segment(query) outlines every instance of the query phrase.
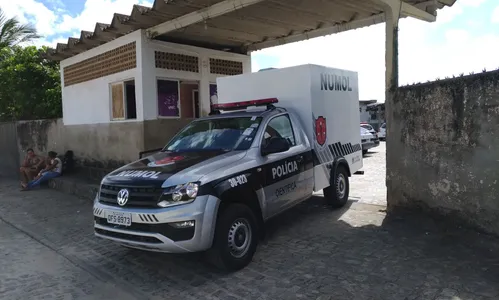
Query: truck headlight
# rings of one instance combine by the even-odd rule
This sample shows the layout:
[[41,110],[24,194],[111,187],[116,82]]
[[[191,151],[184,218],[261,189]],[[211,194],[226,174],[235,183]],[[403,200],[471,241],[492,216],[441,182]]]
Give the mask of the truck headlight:
[[166,207],[190,203],[194,201],[197,196],[199,189],[199,184],[191,182],[166,189],[161,196],[157,206]]

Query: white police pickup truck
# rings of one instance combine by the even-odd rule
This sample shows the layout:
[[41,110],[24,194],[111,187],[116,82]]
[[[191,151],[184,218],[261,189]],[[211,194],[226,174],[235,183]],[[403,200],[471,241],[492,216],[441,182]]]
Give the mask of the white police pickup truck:
[[119,168],[104,177],[93,206],[95,235],[129,247],[151,251],[174,253],[206,251],[210,260],[217,266],[230,270],[240,269],[250,263],[267,220],[311,197],[313,192],[323,190],[325,199],[333,207],[342,207],[347,202],[349,193],[349,177],[362,168],[362,151],[358,126],[358,82],[357,73],[313,65],[304,65],[295,67],[221,78],[217,80],[219,102],[210,116],[194,120],[182,130],[159,152]]

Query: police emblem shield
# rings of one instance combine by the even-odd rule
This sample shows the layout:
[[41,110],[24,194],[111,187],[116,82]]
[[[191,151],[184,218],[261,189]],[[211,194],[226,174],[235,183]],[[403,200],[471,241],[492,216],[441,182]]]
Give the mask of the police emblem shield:
[[326,120],[323,116],[319,116],[315,121],[315,130],[316,140],[319,145],[322,146],[326,143],[327,137],[327,133]]

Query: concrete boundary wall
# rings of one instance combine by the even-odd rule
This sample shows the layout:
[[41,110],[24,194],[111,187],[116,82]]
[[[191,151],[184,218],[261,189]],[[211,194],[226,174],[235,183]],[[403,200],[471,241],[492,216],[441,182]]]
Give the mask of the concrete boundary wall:
[[[15,128],[17,132],[17,137],[13,139],[14,148],[18,151],[20,158],[24,157],[26,149],[33,148],[44,155],[52,149],[62,155],[68,150],[72,150],[79,165],[93,168],[112,169],[137,159],[141,151],[162,147],[184,126],[188,123],[191,119],[169,120],[151,120],[144,122],[124,122],[82,125],[64,125],[61,119],[22,121],[15,123]],[[4,154],[5,150],[1,150],[0,154]]]
[[387,104],[388,129],[387,140],[387,175],[388,207],[392,211],[402,208],[423,209],[442,215],[448,215],[457,220],[493,233],[499,234],[499,71],[485,73],[398,88],[392,102]]
[[13,178],[18,174],[19,163],[19,156],[17,144],[17,136],[16,123],[11,122],[9,123],[0,123],[0,176],[6,177]]

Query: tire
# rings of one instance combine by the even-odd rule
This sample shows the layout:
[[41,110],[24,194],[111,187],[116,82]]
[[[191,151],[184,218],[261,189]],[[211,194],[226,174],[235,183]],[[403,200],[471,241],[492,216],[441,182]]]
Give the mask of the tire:
[[349,195],[349,179],[347,171],[344,166],[341,165],[337,167],[336,174],[335,178],[332,178],[330,186],[324,189],[324,196],[326,201],[331,207],[336,208],[341,208],[347,203]]
[[[220,212],[217,221],[212,248],[208,252],[208,258],[211,263],[221,270],[233,272],[241,269],[247,266],[251,261],[256,250],[259,238],[258,229],[256,218],[252,210],[246,205],[237,203],[231,204]],[[238,240],[238,238],[245,239],[244,241]],[[237,249],[238,246],[243,249]]]
[[368,151],[366,148],[366,150],[362,150],[362,154],[365,155],[369,152]]

